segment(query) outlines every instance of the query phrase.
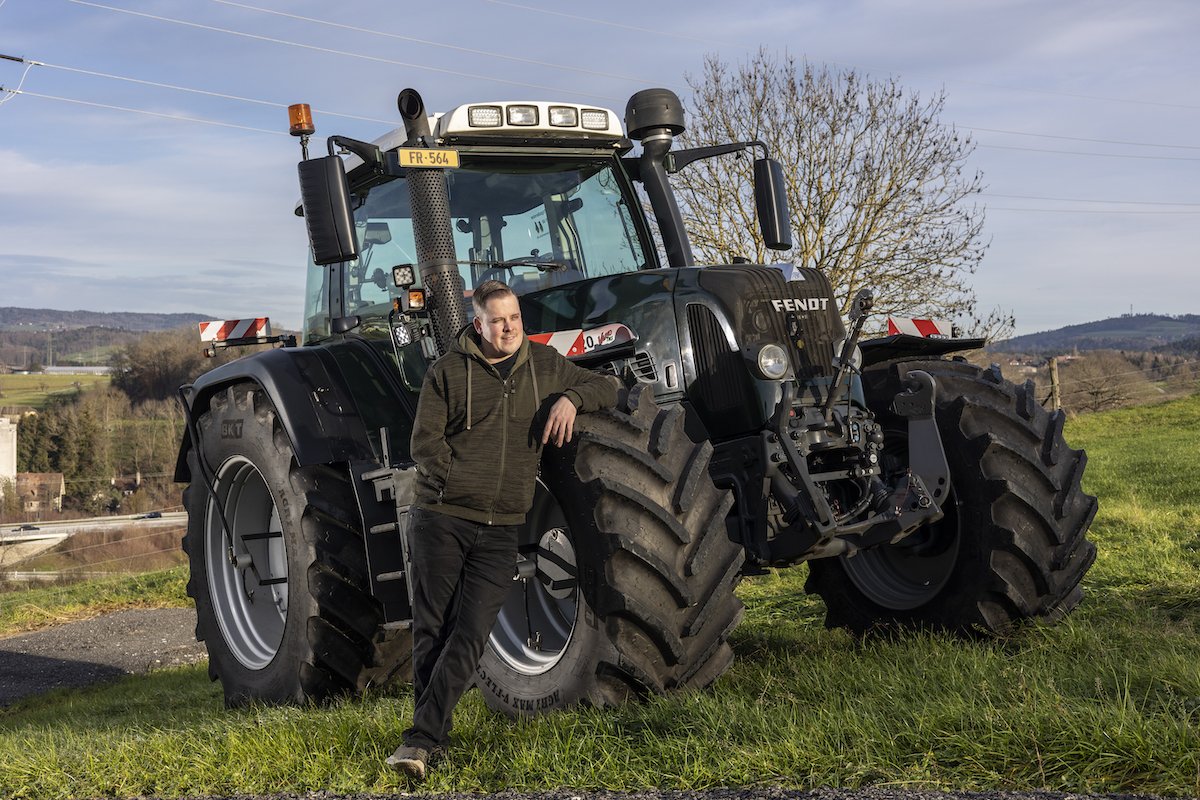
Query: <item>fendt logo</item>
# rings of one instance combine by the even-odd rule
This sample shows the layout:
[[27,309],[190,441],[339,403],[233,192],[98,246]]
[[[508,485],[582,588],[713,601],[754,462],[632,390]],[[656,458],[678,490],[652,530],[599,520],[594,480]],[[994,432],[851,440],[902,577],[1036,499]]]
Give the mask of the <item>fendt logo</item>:
[[232,420],[224,420],[221,424],[221,439],[242,439],[243,419],[234,419]]
[[829,298],[789,298],[785,299],[776,299],[771,302],[776,311],[787,311],[791,312],[800,311],[819,311],[826,310],[829,302]]

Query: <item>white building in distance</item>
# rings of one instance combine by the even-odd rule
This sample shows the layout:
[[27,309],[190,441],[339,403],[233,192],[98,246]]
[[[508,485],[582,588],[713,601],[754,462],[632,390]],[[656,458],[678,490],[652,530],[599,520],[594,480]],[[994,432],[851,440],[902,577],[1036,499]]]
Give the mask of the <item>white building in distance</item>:
[[0,482],[8,482],[15,481],[17,470],[17,426],[15,422],[0,416]]

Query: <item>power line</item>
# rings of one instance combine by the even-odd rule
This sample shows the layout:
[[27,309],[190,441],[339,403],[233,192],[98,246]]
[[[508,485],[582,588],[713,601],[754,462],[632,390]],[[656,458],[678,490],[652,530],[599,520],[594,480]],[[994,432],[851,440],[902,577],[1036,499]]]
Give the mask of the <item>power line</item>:
[[1034,152],[1069,155],[1150,160],[1187,161],[1200,161],[1200,158],[1192,157],[1160,156],[1125,154],[1101,153],[1074,151],[1069,151],[1011,146],[977,143],[978,147],[997,149]]
[[6,92],[12,95],[20,95],[81,105],[144,115],[180,121],[205,124],[249,131],[266,133],[276,135],[287,135],[287,131],[265,129],[189,116],[157,112],[52,95],[38,93],[21,90],[11,90],[0,87],[0,91]]
[[[19,92],[31,67],[36,66],[119,81],[283,109],[287,108],[289,104],[143,79],[0,54],[0,59],[9,60],[27,65],[16,89],[9,92]],[[387,33],[255,7],[227,0],[212,0],[219,3],[352,30],[426,43],[501,58],[505,58],[562,69],[573,69],[570,67],[473,50]],[[1200,146],[1172,145],[1098,139],[964,126],[959,126],[966,130],[1075,141],[1126,145],[1133,146],[1200,150]],[[327,116],[393,125],[397,121],[319,109],[314,112]],[[597,75],[632,80],[636,79],[585,70],[576,70]],[[13,98],[11,94],[0,100],[0,104]]]
[[[379,63],[469,78],[556,92],[562,92],[560,88],[506,79],[490,75],[483,75],[391,59],[312,45],[251,33],[116,7],[105,5],[87,0],[68,0],[68,2],[95,8],[213,32],[217,32],[250,39],[284,45],[322,53],[366,60]],[[606,100],[619,101],[620,98],[592,95]]]
[[657,37],[668,37],[728,47],[729,43],[689,36],[660,29],[651,29],[613,22],[606,20],[582,16],[559,11],[518,4],[501,0],[486,0],[490,3],[526,11],[566,18],[589,23],[638,32],[651,34]]
[[[1102,376],[1105,381],[1113,379],[1111,378],[1125,377],[1133,375],[1147,375],[1155,371],[1153,367],[1138,369],[1125,372],[1106,374]],[[1200,360],[1191,360],[1167,365],[1173,368],[1200,364]],[[1065,381],[1060,380],[1060,386],[1064,386],[1074,384],[1086,383],[1090,380],[1086,378],[1081,379],[1077,378],[1073,380]]]
[[[1195,105],[1126,98],[1107,97],[1028,87],[1019,87],[955,78],[952,82],[1010,91],[1021,91],[1039,94],[1097,101],[1193,110],[1200,109],[1200,106]],[[667,36],[729,47],[729,43],[692,37],[661,30],[655,30],[633,26],[541,8],[523,5],[505,0],[485,0],[489,3],[547,15],[552,15],[597,24],[661,36]],[[881,68],[868,68],[831,61],[824,62],[849,69],[880,71]],[[916,72],[888,68],[881,71],[896,73],[923,74]]]
[[476,55],[561,70],[571,71],[595,76],[639,83],[643,83],[644,79],[637,77],[597,71],[575,66],[546,62],[533,59],[459,46],[410,36],[325,20],[255,6],[229,0],[211,0],[214,2],[243,9],[365,34],[394,39]]
[[1039,213],[1135,213],[1135,215],[1164,217],[1196,215],[1199,211],[1129,211],[1097,209],[1013,209],[1007,206],[999,205],[987,205],[989,211],[1033,211]]
[[[8,90],[0,85],[0,90],[8,92],[7,96],[0,98],[0,105],[2,105],[20,92],[27,76],[34,65],[34,62],[28,62],[22,74],[17,86],[16,90]],[[3,58],[7,60],[20,61],[20,60],[12,57],[0,55]]]
[[1039,200],[1103,204],[1173,206],[1195,207],[1200,208],[1200,203],[1186,203],[1151,201],[1133,201],[1098,199],[1069,198],[1055,197],[999,194],[990,192],[981,192],[978,196],[1003,198],[1008,199]]
[[[155,87],[266,106],[276,108],[287,108],[289,104],[241,96],[147,80],[73,67],[29,60],[25,62],[33,66],[38,66],[75,73]],[[314,109],[315,113],[342,118],[395,125],[398,121],[335,112],[322,109]]]
[[1141,147],[1200,150],[1200,146],[1148,143],[1124,140],[1113,140],[1017,131],[987,128],[972,126],[960,125],[959,127],[970,131],[1053,139],[1094,143],[1112,144]]
[[[1022,86],[1013,86],[953,77],[949,82],[986,88],[1072,98],[1111,103],[1116,103],[1190,110],[1200,110],[1200,105],[1186,104],[1127,98],[1109,97]],[[822,60],[822,62],[846,69],[860,70],[867,72],[886,72],[894,74],[922,75],[947,83],[946,78],[917,70],[901,70],[883,67],[866,67],[834,61]],[[498,2],[498,0],[489,0],[489,2]]]

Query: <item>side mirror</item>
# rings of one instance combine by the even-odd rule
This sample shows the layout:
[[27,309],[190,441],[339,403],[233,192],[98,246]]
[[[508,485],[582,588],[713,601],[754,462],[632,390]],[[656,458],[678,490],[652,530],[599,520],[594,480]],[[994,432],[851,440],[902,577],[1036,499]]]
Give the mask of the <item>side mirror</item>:
[[315,264],[322,265],[352,260],[358,257],[359,251],[350,202],[350,195],[342,159],[336,155],[302,161],[298,165],[302,207]]
[[790,220],[782,166],[776,161],[767,157],[754,160],[754,189],[756,209],[762,235],[766,246],[773,250],[789,250],[792,246]]

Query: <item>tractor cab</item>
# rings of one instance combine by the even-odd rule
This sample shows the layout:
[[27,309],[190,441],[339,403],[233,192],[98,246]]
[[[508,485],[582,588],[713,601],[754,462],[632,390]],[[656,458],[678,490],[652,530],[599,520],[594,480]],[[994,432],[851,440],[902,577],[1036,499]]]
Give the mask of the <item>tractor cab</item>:
[[444,171],[446,215],[456,257],[454,263],[468,298],[475,285],[492,278],[506,282],[520,296],[583,280],[658,267],[657,256],[621,156],[632,147],[612,111],[550,103],[493,103],[463,106],[433,118],[436,149],[405,148],[401,130],[375,141],[367,153],[381,158],[372,165],[355,152],[347,162],[356,255],[343,262],[318,264],[310,252],[305,317],[305,341],[311,343],[330,337],[330,320],[357,315],[365,333],[387,322],[397,300],[407,307],[411,290],[424,290],[415,229],[412,193],[408,178],[412,171],[454,165]]

